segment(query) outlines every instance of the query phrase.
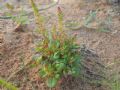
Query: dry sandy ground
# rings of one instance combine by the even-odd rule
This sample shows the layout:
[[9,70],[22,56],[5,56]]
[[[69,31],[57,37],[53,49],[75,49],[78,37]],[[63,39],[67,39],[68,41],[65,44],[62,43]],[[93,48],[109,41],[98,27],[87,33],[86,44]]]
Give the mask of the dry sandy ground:
[[[54,23],[55,25],[57,18],[56,14],[56,10],[57,6],[60,6],[64,14],[65,19],[64,17],[65,28],[69,34],[73,34],[76,33],[78,34],[77,38],[77,42],[81,45],[85,45],[87,49],[91,51],[96,55],[100,58],[99,59],[94,57],[94,55],[89,57],[88,59],[93,60],[100,60],[100,62],[107,67],[108,65],[110,70],[105,71],[106,77],[108,78],[115,73],[120,70],[120,66],[115,63],[120,61],[120,17],[117,10],[116,9],[114,10],[113,6],[109,5],[104,2],[93,2],[93,0],[89,1],[89,0],[82,1],[84,0],[78,0],[77,2],[73,2],[76,0],[70,0],[68,3],[68,0],[60,0],[59,4],[54,7],[53,7],[48,10],[43,11],[42,14],[47,17],[49,17],[46,21],[46,25],[49,29]],[[14,30],[15,26],[11,20],[0,20],[0,76],[6,79],[7,80],[9,76],[10,76],[15,72],[21,68],[32,59],[32,55],[34,52],[33,47],[34,49],[34,44],[35,40],[39,38],[34,33],[33,29],[30,28],[34,28],[34,23],[31,24],[24,28],[23,32],[14,32]],[[20,88],[20,90],[49,90],[45,85],[38,75],[37,73],[38,69],[34,68],[32,69],[27,66],[26,67],[26,68],[18,73],[12,77],[9,81],[13,82],[16,86]],[[86,82],[86,81],[79,78],[75,79],[71,78],[69,79],[65,79],[65,80],[60,87],[59,87],[54,90],[105,90],[109,90],[111,89],[107,87],[109,86],[92,84]],[[97,11],[96,16],[96,18],[91,22],[89,27],[85,26],[84,22],[86,17],[89,15],[90,11]],[[107,17],[111,18],[110,24],[106,24],[105,21]],[[73,22],[77,24],[71,28],[70,26],[65,26],[70,23]],[[107,32],[101,31],[100,32],[101,27],[107,29]],[[98,24],[98,21],[102,21],[102,23]],[[118,66],[116,69],[116,65]],[[93,67],[91,68],[95,68],[97,67]],[[3,90],[2,87],[1,90]],[[100,0],[103,1],[105,0]],[[90,64],[93,65],[95,64]]]

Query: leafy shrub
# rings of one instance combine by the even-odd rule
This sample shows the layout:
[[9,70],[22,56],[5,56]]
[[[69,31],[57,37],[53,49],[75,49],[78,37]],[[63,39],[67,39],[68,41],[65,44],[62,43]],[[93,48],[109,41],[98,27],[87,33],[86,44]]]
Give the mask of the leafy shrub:
[[37,53],[39,53],[41,56],[35,58],[35,60],[40,67],[39,72],[40,76],[44,79],[46,80],[46,82],[47,86],[51,88],[56,86],[59,80],[63,78],[65,76],[70,75],[75,76],[79,75],[80,71],[80,56],[79,45],[75,43],[76,39],[76,35],[74,36],[68,36],[63,29],[63,14],[59,6],[58,9],[58,30],[54,24],[53,29],[52,27],[51,31],[48,31],[45,27],[43,20],[40,14],[39,13],[38,9],[33,1],[34,0],[30,0],[32,7],[33,8],[36,21],[37,25],[38,25],[39,31],[42,36],[42,38],[41,42],[39,42],[35,49]]

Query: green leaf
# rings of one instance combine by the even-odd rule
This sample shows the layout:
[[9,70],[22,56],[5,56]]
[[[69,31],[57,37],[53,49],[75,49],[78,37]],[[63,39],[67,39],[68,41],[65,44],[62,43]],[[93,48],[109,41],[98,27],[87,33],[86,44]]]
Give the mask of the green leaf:
[[60,78],[60,74],[56,74],[55,77],[58,81]]
[[56,41],[56,45],[58,49],[60,47],[60,43],[57,39]]
[[54,70],[51,64],[48,64],[48,69],[47,67],[48,72],[52,72]]
[[79,49],[80,47],[80,46],[76,44],[72,46],[72,49]]
[[51,88],[55,87],[57,83],[58,80],[55,78],[49,78],[46,83],[47,83],[47,86]]
[[42,69],[39,71],[39,75],[44,78],[45,77],[47,76],[46,72]]
[[36,47],[35,50],[36,52],[40,52],[44,49],[41,47]]
[[64,59],[67,59],[69,57],[66,55],[64,55]]
[[0,85],[4,87],[9,90],[20,90],[12,84],[8,82],[1,78],[0,79]]
[[49,48],[51,48],[53,44],[53,40],[52,33],[50,31],[48,35],[49,41],[49,45],[48,43]]
[[41,62],[42,60],[42,56],[35,56],[31,59],[36,61],[38,62]]
[[63,63],[59,63],[55,65],[57,66],[56,67],[58,72],[65,68],[65,64]]
[[104,28],[101,28],[97,31],[104,32],[111,32],[109,30]]
[[36,59],[37,62],[41,62],[42,60],[42,56],[41,56],[37,58]]
[[90,13],[87,18],[86,17],[84,24],[86,25],[84,26],[89,26],[90,23],[95,20],[97,12],[98,11],[90,11]]
[[30,64],[30,68],[32,68],[36,67],[36,64]]
[[80,71],[78,67],[73,67],[71,71],[71,74],[74,76],[79,76],[80,75]]
[[58,59],[59,57],[60,52],[58,51],[56,52],[55,52],[53,57],[54,59]]
[[27,24],[29,24],[29,20],[28,17],[23,16],[25,17],[21,16],[18,21],[20,23],[24,25]]

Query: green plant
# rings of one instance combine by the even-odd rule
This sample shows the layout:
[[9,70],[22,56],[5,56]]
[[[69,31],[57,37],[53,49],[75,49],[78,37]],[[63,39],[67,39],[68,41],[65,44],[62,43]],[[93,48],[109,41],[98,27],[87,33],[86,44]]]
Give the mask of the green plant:
[[27,17],[25,10],[24,12],[23,8],[20,9],[19,14],[15,15],[13,15],[15,9],[14,6],[8,3],[5,4],[5,6],[11,11],[4,14],[7,14],[4,16],[11,17],[12,20],[19,25],[22,25],[29,24],[30,20],[29,22],[28,15]]
[[[16,31],[23,31],[23,27],[31,22],[30,21],[28,18],[28,16],[24,15],[27,13],[22,9],[21,9],[19,14],[15,15],[13,13],[14,9],[13,11],[14,7],[12,10],[11,8],[9,13],[8,11],[5,16],[6,18],[6,15],[9,19],[9,16],[16,25],[15,29],[13,30]],[[9,8],[8,7],[8,9],[9,9]]]
[[80,62],[81,58],[79,48],[80,48],[78,44],[74,43],[76,42],[76,35],[74,36],[68,36],[63,29],[63,14],[60,8],[58,6],[58,28],[54,25],[50,32],[45,27],[44,21],[41,15],[39,14],[38,9],[33,1],[34,0],[30,0],[32,7],[34,11],[35,19],[36,17],[36,22],[38,26],[39,31],[42,36],[42,40],[38,44],[36,47],[35,51],[41,55],[35,58],[36,64],[40,66],[39,71],[40,76],[44,79],[46,80],[46,82],[47,86],[51,88],[56,86],[59,80],[60,80],[65,76],[69,75],[76,76],[80,74]]
[[107,79],[103,80],[102,83],[104,85],[108,86],[110,90],[120,90],[120,84],[119,77],[118,79],[119,74],[116,74],[112,76]]
[[16,16],[15,16],[11,13],[6,13],[6,16],[12,17],[11,18],[16,24],[21,25],[29,24],[30,20],[29,22],[28,16],[24,16],[22,15],[26,13],[23,9],[19,12],[21,13],[19,14]]
[[94,21],[96,17],[97,11],[90,11],[89,15],[87,16],[84,22],[84,25],[87,27],[91,27],[88,25]]
[[110,86],[112,90],[120,90],[120,80],[119,82],[118,80],[110,84]]
[[119,71],[120,71],[118,67],[118,66],[120,63],[119,58],[118,60],[114,60],[113,64],[112,64],[109,66],[107,67],[114,67],[114,70],[111,71],[115,73],[112,73],[111,77],[109,77],[110,81],[109,79],[109,85],[111,88],[111,90],[120,90],[120,76]]
[[106,90],[120,90],[120,77],[119,70],[120,72],[119,68],[120,60],[118,59],[114,60],[113,61],[113,62],[107,64],[109,65],[106,65],[106,71],[105,69],[106,75],[105,75],[106,77],[107,78],[102,81],[103,85],[109,86],[107,87],[110,88]]
[[19,89],[10,83],[1,78],[0,79],[0,85],[4,87],[9,90],[17,90]]

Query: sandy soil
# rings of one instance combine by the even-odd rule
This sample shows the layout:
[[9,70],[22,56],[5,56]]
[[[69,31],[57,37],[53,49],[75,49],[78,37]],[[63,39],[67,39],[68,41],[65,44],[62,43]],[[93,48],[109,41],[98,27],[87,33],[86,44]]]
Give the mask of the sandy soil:
[[[75,33],[77,33],[77,43],[81,45],[82,46],[84,45],[89,51],[85,57],[86,62],[85,62],[89,67],[89,69],[100,75],[103,75],[98,72],[99,66],[94,63],[96,61],[107,67],[108,65],[109,67],[105,73],[105,78],[112,79],[110,78],[116,71],[117,69],[118,73],[120,71],[118,63],[114,63],[120,61],[120,18],[119,9],[117,9],[117,6],[113,6],[108,4],[103,0],[96,2],[93,0],[84,0],[86,1],[80,0],[74,3],[74,0],[70,2],[67,1],[69,0],[60,0],[59,4],[47,10],[43,11],[42,12],[43,16],[50,17],[46,19],[46,24],[47,28],[49,28],[54,24],[56,23],[57,18],[56,14],[56,10],[57,6],[60,6],[64,14],[64,20],[66,32],[71,35]],[[0,22],[0,76],[13,83],[22,90],[49,90],[45,85],[43,81],[38,75],[37,73],[38,69],[36,68],[31,68],[27,66],[22,70],[10,78],[11,75],[18,70],[26,65],[28,62],[32,60],[32,56],[34,52],[33,48],[36,41],[37,39],[41,37],[35,35],[33,28],[35,27],[34,23],[32,20],[31,24],[26,27],[24,27],[22,33],[21,31],[15,32],[14,30],[15,26],[11,20],[5,20],[1,19]],[[83,80],[80,78],[74,78],[68,77],[70,78],[65,79],[61,85],[54,89],[52,90],[111,90],[108,86],[100,84],[96,84],[87,82],[87,80]],[[88,17],[89,16],[91,11],[97,11],[95,18],[94,18],[87,27],[85,24],[87,22],[84,22],[87,16]],[[98,79],[98,76],[91,75],[90,78],[94,79],[92,80]],[[72,28],[71,26],[73,25],[69,25],[71,22],[76,23]],[[107,18],[110,18],[110,22],[108,24]],[[105,29],[107,31],[103,31],[102,32],[101,27]],[[85,72],[85,74],[91,74],[86,72]],[[30,19],[33,16],[31,15]],[[116,69],[116,65],[118,66]],[[44,3],[48,3],[48,0],[47,2]],[[3,90],[1,87],[0,89]]]

